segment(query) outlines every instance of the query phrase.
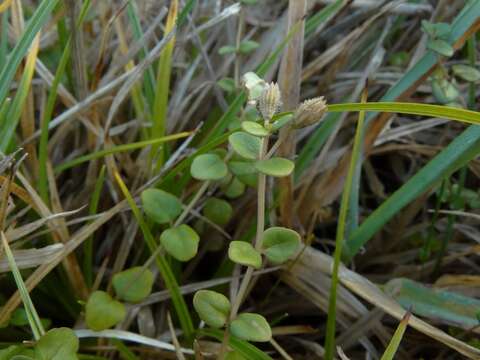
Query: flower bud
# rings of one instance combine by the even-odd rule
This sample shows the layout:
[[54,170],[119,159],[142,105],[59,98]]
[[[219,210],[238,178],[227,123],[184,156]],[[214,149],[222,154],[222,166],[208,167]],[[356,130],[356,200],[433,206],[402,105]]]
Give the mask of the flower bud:
[[328,110],[326,102],[323,96],[304,101],[297,109],[294,114],[293,127],[298,129],[306,127],[314,124],[320,121],[327,110]]
[[242,85],[246,91],[248,95],[248,102],[255,104],[265,88],[267,86],[266,82],[253,72],[249,72],[244,74],[242,78]]
[[273,116],[278,112],[282,104],[280,90],[278,84],[272,82],[266,86],[258,100],[258,108],[260,112],[265,120],[271,120]]

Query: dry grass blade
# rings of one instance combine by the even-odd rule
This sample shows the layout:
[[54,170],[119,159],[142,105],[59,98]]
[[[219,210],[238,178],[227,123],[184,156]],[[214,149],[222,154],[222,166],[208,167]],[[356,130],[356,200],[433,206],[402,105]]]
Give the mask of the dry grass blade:
[[[400,321],[405,315],[407,311],[391,298],[384,293],[374,284],[362,276],[342,266],[339,268],[339,279],[341,284],[357,295],[374,305],[382,309],[386,312]],[[412,315],[409,321],[410,326],[430,337],[454,349],[463,355],[471,359],[478,359],[480,356],[480,350],[473,347],[453,337],[416,317]],[[292,267],[291,272],[295,275],[297,266],[302,267],[306,267],[309,271],[330,274],[333,263],[332,257],[312,248],[308,247],[303,254],[296,265]]]
[[[294,109],[298,106],[300,98],[301,72],[302,74],[304,35],[304,21],[307,5],[307,0],[289,0],[287,33],[299,22],[301,22],[300,27],[288,44],[281,62],[279,80],[279,84],[282,95],[284,110],[290,110]],[[281,222],[284,226],[291,227],[293,222],[293,175],[279,179],[279,184],[280,192],[279,197],[280,201],[279,205]],[[296,144],[295,131],[289,127],[282,128],[279,135],[282,142],[278,151],[278,155],[288,158],[293,158],[296,148]]]
[[[14,259],[16,264],[19,269],[26,269],[35,267],[43,264],[47,264],[59,255],[63,250],[63,244],[54,244],[37,249],[15,250],[12,251]],[[6,272],[10,271],[10,266],[8,260],[0,259],[0,272]]]
[[[85,329],[79,329],[75,330],[75,334],[80,338],[107,338],[123,340],[146,345],[165,350],[171,351],[175,351],[175,346],[166,342],[155,339],[150,338],[136,334],[135,333],[121,330],[105,330],[97,332]],[[194,354],[193,350],[184,348],[181,348],[182,353],[192,355]]]

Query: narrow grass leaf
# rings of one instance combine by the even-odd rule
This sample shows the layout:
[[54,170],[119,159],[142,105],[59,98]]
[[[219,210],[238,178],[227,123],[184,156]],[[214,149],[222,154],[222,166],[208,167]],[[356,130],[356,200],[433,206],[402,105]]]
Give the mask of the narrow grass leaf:
[[394,359],[403,336],[408,324],[408,321],[411,313],[407,312],[397,328],[390,341],[384,353],[381,358],[381,360],[392,360]]
[[84,155],[59,165],[60,166],[55,167],[55,173],[58,174],[68,169],[76,166],[88,161],[101,158],[109,155],[121,152],[137,150],[150,145],[159,144],[166,142],[175,140],[187,137],[192,133],[189,132],[183,132],[175,134],[166,136],[159,138],[126,144],[115,146],[105,149]]
[[[132,32],[134,37],[136,41],[142,41],[143,33],[141,23],[138,14],[138,12],[135,1],[129,1],[127,7],[127,14],[132,28]],[[146,69],[144,77],[143,85],[147,101],[151,110],[153,107],[155,96],[155,75],[152,67],[150,66]],[[141,60],[145,59],[146,55],[146,51],[143,47],[139,54],[139,59]]]
[[[420,60],[405,73],[403,77],[393,85],[381,99],[381,101],[393,101],[397,99],[402,95],[414,88],[418,82],[424,78],[438,62],[438,57],[433,51],[428,51]],[[308,168],[323,146],[324,141],[318,141],[329,136],[334,127],[334,124],[329,123],[330,127],[326,125],[327,120],[335,122],[334,118],[329,114],[322,125],[312,134],[297,158],[296,167],[296,179],[299,179],[302,173]],[[461,41],[464,37],[465,33],[475,24],[478,19],[478,15],[480,12],[480,0],[475,0],[465,5],[461,12],[455,19],[451,26],[449,38],[451,44]],[[376,113],[370,113],[366,118],[366,126],[376,117]]]
[[472,159],[477,156],[480,151],[480,126],[471,126],[455,139],[441,152],[396,191],[372,213],[367,218],[350,236],[346,244],[345,254],[345,259],[351,259],[374,234],[378,231],[396,214],[408,204],[444,178],[458,169]]
[[31,18],[30,18],[21,38],[18,41],[9,56],[9,59],[0,72],[0,104],[2,104],[8,93],[13,79],[20,63],[27,52],[35,37],[42,27],[47,21],[51,13],[59,0],[43,0],[37,7]]
[[[157,138],[165,136],[167,116],[169,93],[173,51],[175,43],[175,35],[169,41],[161,52],[158,64],[156,88],[155,89],[155,98],[152,113],[152,138]],[[173,30],[176,22],[178,9],[178,0],[172,0],[170,6],[170,8],[165,27],[165,37]],[[153,155],[157,152],[158,146],[153,146],[151,153]],[[160,155],[158,165],[163,164],[163,156]]]
[[480,112],[464,109],[446,106],[416,103],[386,102],[373,103],[349,103],[328,105],[328,111],[331,112],[359,111],[373,111],[397,113],[433,117],[437,117],[445,119],[454,120],[470,124],[480,124]]
[[[247,359],[264,360],[273,360],[270,356],[263,351],[243,340],[237,338],[233,336],[230,336],[228,342],[229,340],[229,346],[234,350]],[[203,329],[198,331],[199,336],[206,336],[214,338],[219,341],[223,341],[224,332],[223,330],[209,329]]]
[[332,19],[345,5],[349,1],[343,0],[337,0],[323,8],[315,14],[308,18],[305,24],[305,38],[307,38],[315,32],[321,30],[328,20]]
[[25,309],[32,332],[35,340],[39,340],[45,333],[44,329],[39,316],[34,306],[16,263],[13,255],[11,251],[5,234],[1,231],[1,236],[2,244],[12,272],[17,287]]
[[0,150],[5,153],[11,141],[23,110],[23,106],[27,98],[29,91],[35,68],[35,63],[37,59],[40,41],[40,33],[35,38],[27,57],[25,66],[17,92],[8,110],[1,127],[2,136],[0,140]]
[[41,122],[41,133],[38,151],[39,155],[39,166],[38,189],[40,195],[43,201],[48,204],[48,188],[47,171],[48,149],[49,127],[50,120],[51,120],[58,92],[57,91],[70,58],[71,50],[70,41],[68,41],[59,62],[51,87]]
[[[334,259],[332,274],[332,281],[329,296],[329,300],[325,348],[325,359],[330,360],[334,358],[335,351],[336,307],[336,301],[338,282],[339,282],[338,275],[342,254],[349,204],[351,190],[357,162],[361,160],[360,156],[362,143],[362,130],[364,125],[365,115],[365,111],[360,111],[356,129],[352,154],[348,171],[347,177],[342,195],[336,235]],[[367,98],[367,90],[365,89],[362,95],[362,102],[366,102]]]
[[[83,267],[84,275],[87,286],[91,287],[93,283],[93,244],[94,238],[92,234],[85,242],[83,250],[84,252],[83,263]],[[97,212],[99,202],[105,180],[105,175],[106,167],[107,166],[103,165],[96,180],[94,190],[90,201],[89,212],[90,215],[95,215]]]

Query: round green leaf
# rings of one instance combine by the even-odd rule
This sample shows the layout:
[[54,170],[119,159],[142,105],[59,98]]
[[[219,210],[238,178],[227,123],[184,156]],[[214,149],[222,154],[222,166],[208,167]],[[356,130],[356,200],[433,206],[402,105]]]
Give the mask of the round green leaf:
[[275,120],[270,126],[270,130],[273,132],[280,130],[283,127],[290,123],[291,123],[294,118],[294,116],[290,113],[279,113],[274,116],[274,120]]
[[262,247],[268,260],[275,264],[279,264],[285,262],[290,257],[296,253],[300,243],[300,235],[293,230],[281,227],[271,227],[264,232],[262,239]]
[[203,209],[204,216],[213,222],[219,225],[226,225],[232,217],[233,210],[231,206],[227,201],[220,199],[211,197],[207,200]]
[[259,45],[257,42],[249,40],[245,40],[240,43],[239,52],[243,54],[247,54],[251,52],[259,47]]
[[471,82],[475,82],[480,80],[480,71],[477,69],[475,67],[461,64],[457,64],[452,66],[452,69],[455,75],[456,75],[467,81]]
[[28,316],[26,310],[22,307],[20,307],[15,310],[12,314],[10,320],[10,324],[16,326],[25,326],[29,324],[29,321]]
[[287,159],[276,157],[268,159],[257,161],[254,166],[259,171],[267,175],[279,177],[287,176],[291,174],[294,168],[294,163]]
[[236,87],[235,84],[235,80],[231,78],[223,78],[217,82],[218,86],[223,90],[228,93],[230,93],[234,91]]
[[12,360],[16,358],[18,359],[19,358],[23,357],[26,359],[31,359],[33,360],[35,355],[33,350],[28,348],[26,348],[23,346],[16,345],[12,345],[8,347],[3,349],[0,349],[0,360]]
[[408,52],[404,51],[400,51],[392,54],[389,58],[389,63],[394,66],[401,67],[403,67],[407,65],[409,61],[410,57]]
[[229,46],[223,46],[219,49],[218,53],[221,55],[224,55],[234,53],[236,52],[236,48],[237,47],[228,45]]
[[453,48],[447,41],[439,39],[434,39],[436,40],[429,40],[427,44],[427,48],[438,53],[443,56],[448,57],[452,56],[454,52]]
[[258,314],[252,313],[241,313],[230,325],[230,330],[233,335],[239,338],[247,341],[258,342],[267,342],[271,340],[272,336],[271,328],[268,323],[264,317]]
[[257,187],[258,176],[258,172],[254,165],[254,163],[249,161],[240,161],[232,160],[228,163],[230,171],[244,184],[253,187]]
[[103,291],[95,291],[90,296],[86,305],[86,323],[89,328],[95,331],[99,331],[107,329],[119,323],[125,318],[126,312],[124,304],[115,300],[107,293]]
[[141,197],[143,208],[145,212],[151,219],[160,224],[167,223],[174,220],[182,211],[182,205],[177,197],[169,193],[159,189],[148,189],[142,192]]
[[261,267],[262,261],[261,255],[250,243],[242,241],[232,241],[229,246],[228,253],[229,259],[234,262],[242,265],[254,267],[255,269],[259,269]]
[[460,94],[458,90],[452,83],[445,79],[434,79],[431,83],[432,88],[432,92],[437,101],[443,104],[446,104],[451,102],[458,98]]
[[222,294],[209,290],[200,290],[195,293],[193,300],[193,305],[199,316],[206,324],[214,328],[219,328],[225,325],[230,311],[231,305],[229,299]]
[[112,283],[117,297],[122,300],[134,303],[140,302],[150,295],[154,280],[153,273],[148,269],[144,269],[139,266],[125,270],[114,275],[112,279]]
[[259,155],[261,146],[261,140],[257,137],[247,133],[243,132],[235,132],[229,136],[229,142],[232,147],[236,153],[245,158],[253,160],[257,159]]
[[185,224],[180,225],[180,226],[168,229],[163,232],[160,237],[160,242],[167,252],[176,259],[180,261],[188,261],[196,255],[198,250],[199,236],[191,227]]
[[430,37],[435,38],[446,38],[449,34],[451,31],[451,25],[447,23],[432,23],[426,20],[422,20],[421,24],[423,29]]
[[190,171],[192,176],[196,179],[205,181],[210,180],[219,180],[228,175],[228,170],[226,165],[220,157],[216,154],[203,154],[196,157],[193,161],[191,165]]
[[264,137],[269,135],[269,131],[259,123],[252,121],[243,121],[241,124],[243,130],[248,133],[255,136],[260,137]]
[[79,341],[74,332],[68,328],[55,328],[50,330],[41,337],[35,347],[35,360],[77,360],[77,356],[76,354],[79,348]]
[[234,199],[239,197],[244,193],[245,189],[245,184],[238,179],[237,177],[233,177],[232,180],[223,186],[222,189],[225,195],[226,196],[231,199]]

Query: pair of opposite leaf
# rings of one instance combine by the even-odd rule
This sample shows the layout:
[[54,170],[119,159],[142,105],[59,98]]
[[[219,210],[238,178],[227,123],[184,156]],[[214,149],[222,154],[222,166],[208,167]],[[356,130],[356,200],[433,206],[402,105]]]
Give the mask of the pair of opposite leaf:
[[[230,301],[222,294],[209,290],[200,290],[195,293],[193,300],[194,307],[202,320],[208,325],[214,328],[220,328],[226,325],[230,313],[231,307]],[[272,334],[270,326],[264,317],[258,314],[252,313],[240,313],[229,325],[230,333],[239,338],[247,341],[262,342],[270,341]]]
[[264,231],[261,242],[261,252],[253,247],[250,243],[242,241],[232,241],[229,246],[228,255],[231,261],[241,265],[248,266],[258,269],[261,267],[262,263],[261,253],[273,264],[279,264],[283,263],[296,253],[300,243],[300,237],[298,233],[291,229],[280,227],[272,227]]
[[89,328],[95,331],[100,331],[114,326],[122,321],[126,315],[126,310],[123,301],[131,303],[139,303],[151,294],[154,278],[153,273],[148,269],[141,267],[133,267],[113,275],[112,283],[116,296],[116,300],[108,293],[104,291],[96,291],[91,294],[86,304],[85,311],[86,323]]

